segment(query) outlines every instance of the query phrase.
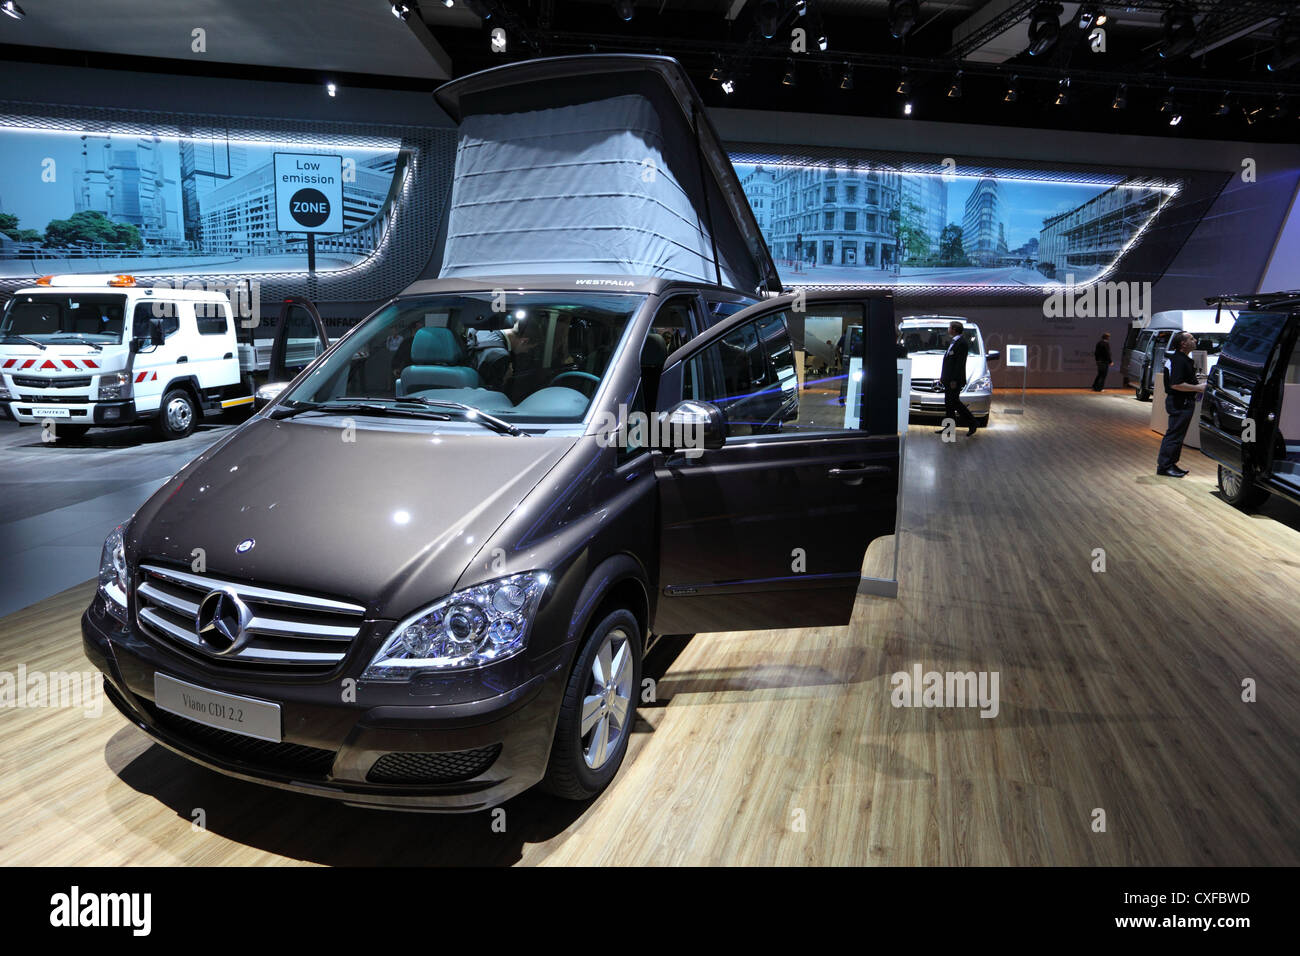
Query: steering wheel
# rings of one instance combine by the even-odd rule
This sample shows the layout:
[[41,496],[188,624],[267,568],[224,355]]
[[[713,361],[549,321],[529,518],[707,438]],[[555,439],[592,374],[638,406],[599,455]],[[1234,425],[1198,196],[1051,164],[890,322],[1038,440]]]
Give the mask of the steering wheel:
[[[594,393],[594,386],[598,386],[601,380],[600,377],[594,374],[578,370],[568,370],[559,373],[551,381],[550,385],[555,386],[559,385],[563,379],[571,377],[581,379],[585,382],[592,384],[593,388],[590,390]],[[566,386],[572,388],[581,392],[589,397],[588,391],[576,385]]]

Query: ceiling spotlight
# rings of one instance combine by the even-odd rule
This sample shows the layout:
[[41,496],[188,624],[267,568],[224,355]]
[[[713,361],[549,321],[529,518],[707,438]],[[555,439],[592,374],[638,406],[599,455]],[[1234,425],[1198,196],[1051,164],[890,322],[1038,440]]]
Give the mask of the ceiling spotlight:
[[722,82],[724,78],[724,72],[720,63],[714,66],[710,74],[709,79],[715,82]]
[[911,85],[905,69],[901,73],[899,84],[896,88],[896,93],[903,96],[910,96],[911,89]]
[[1159,109],[1162,114],[1170,113],[1175,109],[1174,90],[1171,86],[1168,91],[1167,95],[1162,100]]
[[729,78],[721,82],[721,88],[725,94],[730,95],[735,91],[735,81]]
[[1243,105],[1242,108],[1243,115],[1248,125],[1254,125],[1263,113],[1263,107],[1257,105],[1250,107]]
[[412,12],[409,5],[398,0],[394,0],[391,4],[391,11],[394,17],[404,22],[408,20]]
[[1033,56],[1040,56],[1052,48],[1058,39],[1060,31],[1060,18],[1064,8],[1060,3],[1039,3],[1033,10],[1029,27],[1029,53]]
[[1070,79],[1067,77],[1060,80],[1058,84],[1058,92],[1055,99],[1055,105],[1060,106],[1068,105],[1070,96],[1069,93]]
[[755,16],[758,29],[765,39],[773,39],[781,21],[781,5],[775,0],[762,0],[757,9]]
[[450,8],[454,7],[455,0],[443,0],[444,7]]
[[1276,29],[1273,49],[1270,53],[1265,65],[1268,72],[1282,72],[1300,63],[1300,21],[1286,21]]
[[787,60],[787,70],[783,78],[782,83],[784,86],[793,88],[797,86],[797,79],[795,65],[793,59]]
[[12,0],[5,0],[7,1],[0,5],[0,11],[11,18],[17,20],[22,20],[25,16],[25,12],[17,3]]
[[1195,40],[1196,30],[1195,22],[1189,10],[1180,2],[1176,2],[1165,11],[1162,17],[1163,39],[1157,52],[1160,57],[1166,59],[1175,58],[1187,50]]
[[1230,92],[1225,90],[1223,94],[1222,98],[1216,108],[1215,113],[1216,116],[1226,116],[1231,114],[1231,97]]
[[955,74],[952,82],[946,94],[948,98],[961,98],[963,93],[962,84],[963,70],[958,70]]
[[853,71],[849,65],[845,64],[844,68],[841,74],[840,81],[840,90],[851,91],[854,85],[853,76]]
[[888,7],[888,17],[891,34],[895,39],[904,39],[913,29],[919,16],[919,3],[915,0],[890,0]]
[[1084,3],[1078,9],[1076,23],[1079,30],[1087,32],[1094,26],[1104,24],[1107,19],[1103,9],[1096,4]]
[[1112,109],[1117,110],[1122,110],[1127,108],[1128,102],[1128,89],[1126,84],[1121,84],[1118,88],[1111,105]]
[[797,0],[794,4],[794,9],[797,15],[801,17],[805,16],[808,9],[807,4],[807,0]]
[[1279,94],[1275,102],[1274,107],[1269,115],[1269,120],[1276,121],[1283,119],[1287,112],[1286,107],[1286,103],[1284,95]]
[[326,89],[327,95],[331,97],[335,97],[337,92],[337,87],[335,83],[331,82],[326,84]]
[[911,116],[913,113],[913,104],[910,100],[904,103],[903,110],[903,115],[907,116]]
[[1003,101],[1006,103],[1015,103],[1018,99],[1018,76],[1013,75],[1010,80],[1008,85],[1004,93]]
[[627,22],[633,19],[635,11],[633,0],[613,0],[613,6],[617,17],[622,21]]
[[1169,121],[1169,126],[1176,126],[1180,125],[1183,119],[1183,115],[1181,111],[1176,108],[1170,116]]
[[824,32],[818,31],[817,44],[820,51],[825,53],[828,49],[828,38]]

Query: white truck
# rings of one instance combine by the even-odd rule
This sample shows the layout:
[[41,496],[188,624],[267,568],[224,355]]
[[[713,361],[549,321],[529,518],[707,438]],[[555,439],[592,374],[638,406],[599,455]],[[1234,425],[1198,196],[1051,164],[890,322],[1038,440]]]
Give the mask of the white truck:
[[[22,424],[53,422],[55,439],[80,438],[88,429],[151,422],[162,437],[171,439],[189,436],[205,413],[253,407],[258,384],[269,379],[280,385],[329,344],[315,307],[304,300],[286,301],[277,335],[270,348],[237,342],[237,323],[227,297],[220,292],[145,286],[129,275],[104,276],[43,276],[34,286],[16,291],[0,317],[0,413]],[[284,321],[292,307],[296,321]],[[284,340],[291,325],[296,338]]]

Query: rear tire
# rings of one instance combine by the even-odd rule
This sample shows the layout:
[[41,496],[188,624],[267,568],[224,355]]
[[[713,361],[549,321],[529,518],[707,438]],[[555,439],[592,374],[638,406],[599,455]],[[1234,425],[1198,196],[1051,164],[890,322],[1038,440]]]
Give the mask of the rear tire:
[[608,614],[592,627],[577,656],[563,699],[547,770],[540,786],[554,795],[571,800],[587,800],[603,791],[615,776],[626,753],[630,731],[634,723],[641,676],[642,638],[637,619],[628,609],[618,609]]
[[186,437],[192,433],[197,425],[199,412],[196,404],[189,392],[181,388],[172,388],[165,393],[159,406],[156,427],[161,437],[167,441]]
[[1269,496],[1269,492],[1255,484],[1253,478],[1246,475],[1240,475],[1220,465],[1218,469],[1218,486],[1227,501],[1238,509],[1249,512],[1257,508],[1265,502]]

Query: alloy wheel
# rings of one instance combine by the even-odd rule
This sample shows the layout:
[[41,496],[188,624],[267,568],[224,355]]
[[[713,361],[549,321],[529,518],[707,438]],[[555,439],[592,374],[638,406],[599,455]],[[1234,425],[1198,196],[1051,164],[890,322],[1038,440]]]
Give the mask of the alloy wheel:
[[584,759],[588,767],[594,770],[603,766],[616,751],[627,729],[627,721],[631,705],[633,667],[631,646],[626,631],[617,626],[606,635],[592,663],[591,682],[583,701],[580,731]]

